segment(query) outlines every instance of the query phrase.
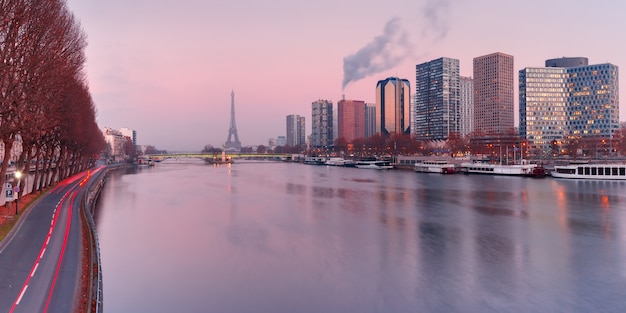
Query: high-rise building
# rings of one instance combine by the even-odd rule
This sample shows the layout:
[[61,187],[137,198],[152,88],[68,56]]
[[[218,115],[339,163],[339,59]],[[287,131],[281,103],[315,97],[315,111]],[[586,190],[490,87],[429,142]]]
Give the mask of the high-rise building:
[[276,141],[276,146],[285,146],[286,144],[286,136],[277,136]]
[[113,129],[108,127],[104,127],[103,134],[106,142],[110,148],[110,156],[112,160],[117,162],[121,161],[125,159],[125,154],[124,145],[126,141],[125,136],[118,130]]
[[317,100],[312,103],[312,121],[311,119],[312,128],[311,143],[312,147],[324,147],[333,146],[334,137],[333,136],[333,103],[328,100]]
[[123,136],[131,138],[132,144],[133,142],[133,146],[137,147],[137,135],[136,131],[128,128],[121,128],[120,131],[121,132]]
[[408,79],[400,79],[396,77],[390,77],[386,79],[378,81],[376,88],[376,131],[382,135],[386,136],[392,133],[401,134],[410,134],[410,88]]
[[416,65],[416,73],[414,115],[412,127],[412,134],[417,138],[421,140],[446,140],[451,133],[460,133],[460,87],[459,60],[444,57]]
[[572,136],[599,136],[610,139],[615,131],[619,129],[619,80],[618,67],[612,64],[605,63],[601,64],[567,68],[567,85],[569,96],[567,108],[569,128]]
[[338,102],[338,138],[342,138],[349,143],[360,138],[365,138],[365,102],[357,100],[347,100],[343,99]]
[[298,139],[298,143],[301,147],[302,146],[306,145],[306,137],[305,118],[304,116],[300,116],[298,119],[299,133]]
[[376,104],[368,103],[366,103],[365,108],[365,138],[368,138],[376,134]]
[[474,86],[472,77],[465,77],[461,76],[460,79],[460,132],[461,136],[465,136],[471,134],[474,130]]
[[567,134],[567,74],[565,68],[526,68],[519,71],[519,132],[522,137],[528,139],[529,145],[528,149],[548,153],[553,140],[562,140]]
[[587,64],[587,58],[560,58],[546,61],[546,65],[563,65],[563,67],[525,68],[519,72],[519,91],[520,135],[528,139],[532,149],[536,149],[544,153],[549,153],[553,140],[559,141],[568,137],[585,137],[589,136],[607,138],[611,138],[613,134],[619,127],[619,98],[618,67],[609,63],[568,67],[565,65],[574,64]]
[[332,136],[333,140],[333,144],[334,144],[334,140],[338,138],[338,122],[337,117],[338,115],[337,110],[337,106],[333,106],[333,132]]
[[305,145],[305,117],[298,115],[288,115],[286,118],[286,144],[290,146],[301,146]]
[[492,54],[473,58],[474,89],[474,130],[485,134],[500,133],[506,133],[514,129],[514,60],[513,56],[498,52]]

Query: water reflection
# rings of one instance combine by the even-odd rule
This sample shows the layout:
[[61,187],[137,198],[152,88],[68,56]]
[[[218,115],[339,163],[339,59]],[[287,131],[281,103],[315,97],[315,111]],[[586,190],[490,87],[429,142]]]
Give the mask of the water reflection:
[[585,182],[457,175],[445,176],[398,171],[374,171],[283,163],[235,164],[231,167],[213,167],[198,163],[160,164],[155,168],[130,175],[113,175],[107,183],[98,211],[98,226],[102,248],[107,312],[537,312],[562,312],[616,311],[626,304],[620,293],[626,283],[626,185],[622,183]]

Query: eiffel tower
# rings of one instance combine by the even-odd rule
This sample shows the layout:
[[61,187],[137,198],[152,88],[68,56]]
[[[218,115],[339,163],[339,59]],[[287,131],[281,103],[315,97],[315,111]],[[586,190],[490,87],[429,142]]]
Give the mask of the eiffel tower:
[[[226,143],[224,145],[225,150],[235,151],[239,152],[241,149],[241,144],[238,137],[237,132],[235,118],[234,89],[231,93],[231,115],[230,126]],[[234,135],[234,141],[231,139]]]

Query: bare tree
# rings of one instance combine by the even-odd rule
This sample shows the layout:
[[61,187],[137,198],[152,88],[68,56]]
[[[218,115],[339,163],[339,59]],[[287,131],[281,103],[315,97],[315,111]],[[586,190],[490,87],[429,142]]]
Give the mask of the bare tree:
[[[19,157],[18,166],[30,165],[32,159],[38,159],[35,163],[35,182],[40,188],[48,184],[52,175],[50,168],[54,164],[56,174],[63,177],[85,167],[92,155],[102,150],[104,141],[95,121],[95,109],[84,80],[83,70],[85,58],[86,37],[63,0],[16,0],[12,1],[0,1],[0,40],[0,139],[5,145],[5,152],[0,170],[0,185],[3,184],[11,149],[18,136],[22,139],[23,152]],[[39,175],[40,165],[45,173],[45,177]]]
[[264,154],[266,153],[268,149],[267,147],[263,145],[259,145],[258,147],[257,145],[257,153],[260,154]]
[[464,154],[467,150],[468,144],[469,146],[467,138],[462,137],[459,132],[451,132],[448,137],[448,139],[446,143],[446,146],[449,150],[451,155]]
[[626,128],[622,128],[618,130],[614,133],[613,140],[613,148],[618,154],[619,155],[626,155]]

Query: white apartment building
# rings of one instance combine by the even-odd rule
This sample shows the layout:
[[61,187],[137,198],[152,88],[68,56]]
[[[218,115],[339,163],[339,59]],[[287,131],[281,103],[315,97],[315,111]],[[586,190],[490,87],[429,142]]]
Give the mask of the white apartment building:
[[106,127],[105,127],[103,131],[104,138],[106,142],[111,148],[111,157],[113,161],[118,162],[123,161],[125,158],[124,143],[125,145],[126,139],[124,135],[123,135],[121,131]]

